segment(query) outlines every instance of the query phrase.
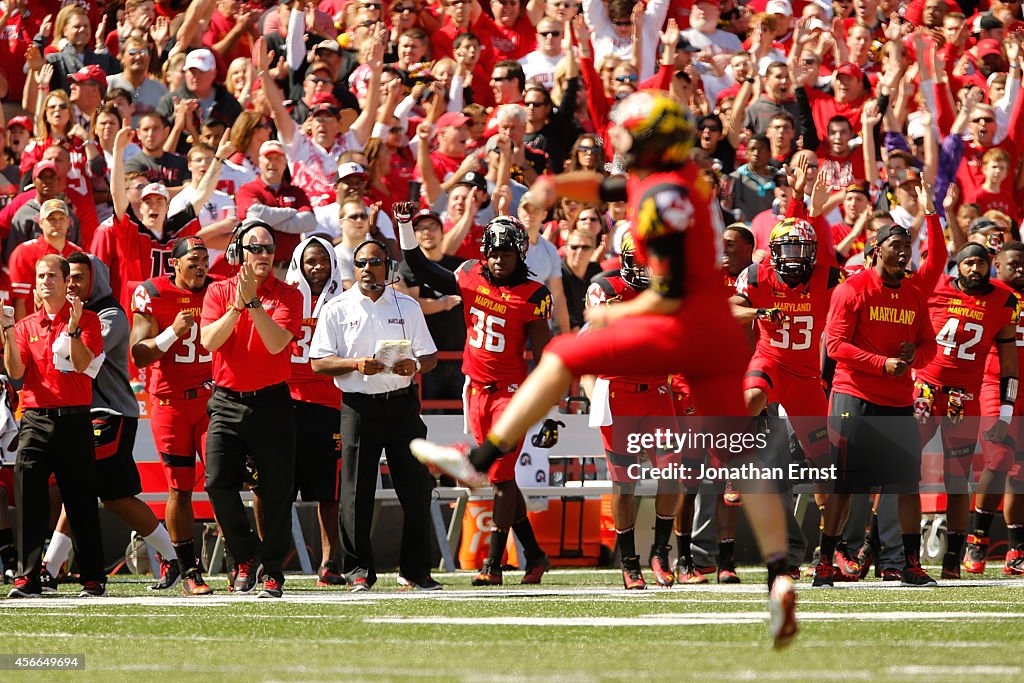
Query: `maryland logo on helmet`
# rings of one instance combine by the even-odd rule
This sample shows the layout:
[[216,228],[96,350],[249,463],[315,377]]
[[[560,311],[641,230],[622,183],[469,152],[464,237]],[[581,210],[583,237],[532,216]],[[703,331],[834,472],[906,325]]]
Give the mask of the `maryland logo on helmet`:
[[798,218],[786,218],[778,223],[773,229],[770,236],[770,246],[773,267],[779,275],[805,279],[809,276],[816,262],[817,239],[814,229],[808,221]]
[[611,120],[628,131],[634,140],[629,154],[637,165],[648,167],[679,165],[687,161],[694,141],[695,127],[689,114],[679,103],[662,90],[641,90],[627,97],[614,107],[610,114]]

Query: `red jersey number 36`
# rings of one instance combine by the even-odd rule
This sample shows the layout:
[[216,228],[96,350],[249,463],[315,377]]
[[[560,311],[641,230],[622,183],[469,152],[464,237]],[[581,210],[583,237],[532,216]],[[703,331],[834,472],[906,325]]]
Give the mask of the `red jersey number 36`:
[[474,321],[468,341],[471,346],[495,353],[500,353],[504,351],[506,346],[506,339],[501,330],[506,324],[506,320],[486,313],[478,308],[471,307],[469,312]]

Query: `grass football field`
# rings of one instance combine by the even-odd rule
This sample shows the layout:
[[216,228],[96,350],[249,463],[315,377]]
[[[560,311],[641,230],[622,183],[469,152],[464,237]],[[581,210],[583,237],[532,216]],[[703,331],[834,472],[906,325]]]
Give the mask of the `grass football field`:
[[768,642],[763,569],[741,569],[742,586],[676,587],[635,592],[622,591],[618,571],[590,569],[552,570],[541,586],[519,587],[520,573],[507,572],[505,587],[472,588],[470,573],[435,574],[446,590],[427,594],[399,591],[393,574],[383,574],[372,592],[356,594],[316,586],[312,577],[288,576],[282,601],[228,594],[223,576],[209,580],[217,594],[205,599],[147,592],[148,577],[112,576],[107,599],[78,599],[76,585],[62,585],[60,594],[32,600],[0,600],[1,654],[85,654],[85,670],[62,673],[1,672],[0,680],[190,681],[287,680],[318,681],[604,681],[757,681],[762,680],[1019,681],[1024,675],[1024,580],[1001,578],[1001,566],[990,566],[987,575],[925,589],[902,588],[876,580],[814,590],[806,579],[798,583],[799,637],[789,649],[774,652]]

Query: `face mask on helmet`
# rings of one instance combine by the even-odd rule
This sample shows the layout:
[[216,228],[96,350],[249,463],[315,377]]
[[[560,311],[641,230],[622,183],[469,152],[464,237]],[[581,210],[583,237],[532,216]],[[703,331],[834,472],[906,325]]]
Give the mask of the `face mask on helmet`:
[[635,289],[640,290],[646,289],[649,285],[649,279],[646,268],[639,265],[635,262],[633,251],[622,253],[621,260],[620,275],[624,281],[630,285]]
[[817,241],[814,231],[809,223],[800,219],[787,219],[779,224],[772,232],[770,243],[773,269],[781,276],[795,277],[804,280],[810,276],[816,262]]

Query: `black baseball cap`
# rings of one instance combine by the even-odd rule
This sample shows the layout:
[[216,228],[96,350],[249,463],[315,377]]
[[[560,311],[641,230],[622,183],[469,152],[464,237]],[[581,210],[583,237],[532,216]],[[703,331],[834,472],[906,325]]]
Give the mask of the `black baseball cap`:
[[892,237],[903,237],[911,241],[911,234],[908,229],[896,224],[891,224],[882,227],[877,231],[874,242],[875,249],[879,248],[885,241]]
[[454,185],[467,185],[480,190],[487,196],[479,208],[486,208],[490,202],[490,197],[488,191],[487,181],[484,175],[475,171],[469,171]]
[[974,234],[994,229],[1002,231],[1002,227],[989,218],[980,217],[971,222],[968,232],[968,234]]

